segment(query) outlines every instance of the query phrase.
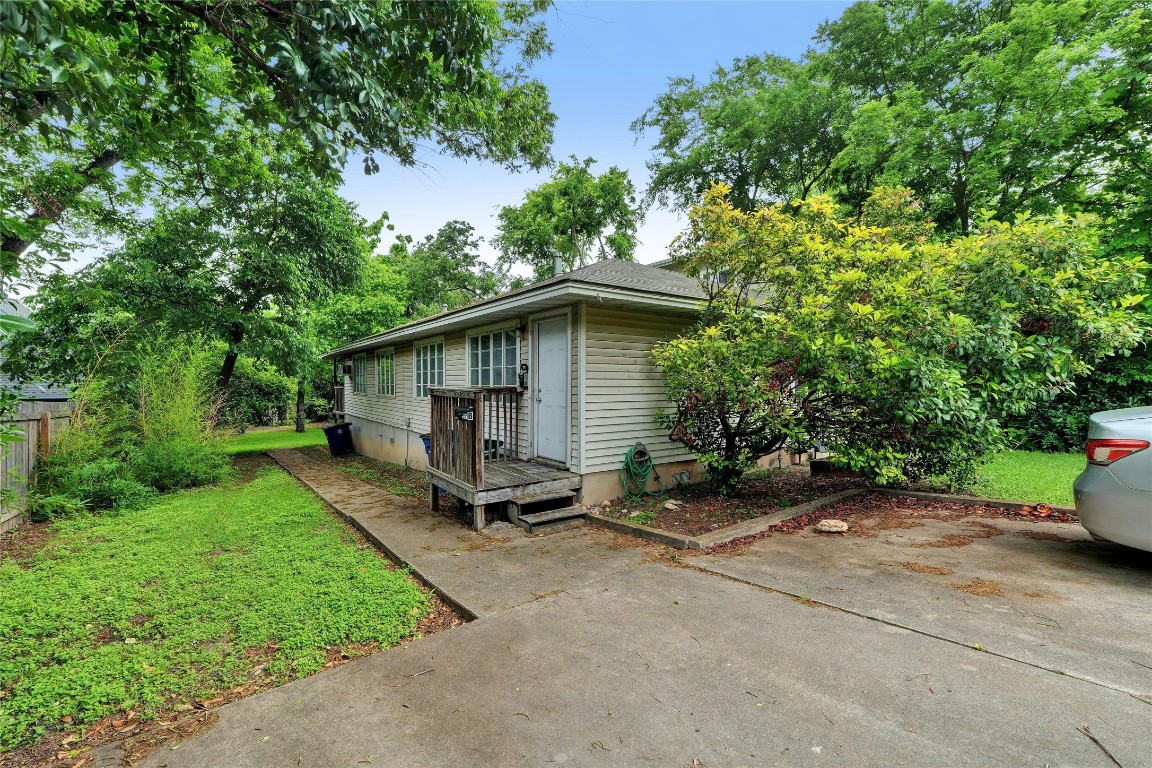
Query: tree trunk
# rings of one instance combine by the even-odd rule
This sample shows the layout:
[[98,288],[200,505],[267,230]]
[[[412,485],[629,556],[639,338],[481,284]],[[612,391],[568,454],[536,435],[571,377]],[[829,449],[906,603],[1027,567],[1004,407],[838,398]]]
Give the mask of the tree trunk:
[[223,392],[227,387],[233,374],[239,354],[238,348],[244,337],[244,329],[238,322],[234,322],[229,331],[229,346],[216,382],[217,392]]
[[305,430],[305,416],[304,412],[305,406],[305,381],[303,377],[297,379],[296,406],[296,418],[295,431],[302,434]]
[[[75,182],[58,193],[35,203],[33,212],[25,222],[32,231],[41,231],[47,226],[58,221],[69,206],[72,197],[82,192],[94,179],[97,172],[109,169],[121,161],[121,155],[114,150],[109,149],[102,152],[86,165],[75,169],[78,178]],[[5,254],[3,261],[11,269],[22,255],[34,244],[34,240],[5,234],[0,249]]]

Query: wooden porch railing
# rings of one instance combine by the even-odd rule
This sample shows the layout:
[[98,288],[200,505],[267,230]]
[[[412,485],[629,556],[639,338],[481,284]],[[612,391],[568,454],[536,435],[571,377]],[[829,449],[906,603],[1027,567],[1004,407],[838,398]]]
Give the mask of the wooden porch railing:
[[513,387],[471,389],[434,389],[430,391],[431,421],[430,466],[474,488],[483,487],[485,463],[516,460],[519,455],[519,390]]

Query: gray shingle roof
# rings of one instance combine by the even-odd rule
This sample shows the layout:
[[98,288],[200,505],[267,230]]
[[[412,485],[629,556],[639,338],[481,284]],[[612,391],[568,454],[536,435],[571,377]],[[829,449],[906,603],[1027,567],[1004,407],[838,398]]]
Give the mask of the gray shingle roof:
[[339,346],[329,354],[368,347],[366,343],[385,338],[395,338],[399,334],[416,330],[424,326],[450,320],[452,316],[477,310],[505,299],[546,292],[551,288],[567,284],[577,284],[594,287],[599,286],[664,297],[681,301],[685,299],[703,301],[706,297],[696,280],[675,271],[617,259],[607,259],[471,304],[394,327],[380,333]]
[[687,298],[702,299],[706,298],[695,279],[671,270],[615,259],[606,259],[521,289],[526,291],[552,284],[568,281],[607,286]]

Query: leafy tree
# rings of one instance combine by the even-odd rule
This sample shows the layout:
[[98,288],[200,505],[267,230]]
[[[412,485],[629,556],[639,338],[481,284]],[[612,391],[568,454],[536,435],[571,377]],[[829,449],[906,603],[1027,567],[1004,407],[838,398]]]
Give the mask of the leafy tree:
[[1001,221],[1025,211],[1050,212],[1061,206],[1077,209],[1087,190],[1099,185],[1115,168],[1135,134],[1146,136],[1152,114],[1148,97],[1148,11],[1126,0],[879,0],[854,3],[839,19],[821,25],[816,39],[823,49],[813,57],[813,66],[832,82],[849,89],[859,103],[846,134],[847,144],[837,164],[861,191],[883,183],[913,187],[943,231],[967,233],[985,208]]
[[700,85],[693,77],[671,79],[667,91],[630,127],[640,137],[652,129],[658,137],[647,165],[652,175],[647,194],[649,201],[684,210],[696,203],[712,182],[723,182],[732,189],[732,203],[746,211],[768,202],[804,198],[829,188],[833,161],[844,146],[844,135],[853,105],[849,92],[814,73],[810,67],[772,54],[736,59],[730,68],[718,67],[709,82]]
[[[129,353],[162,339],[197,334],[226,343],[216,384],[224,390],[242,351],[270,361],[292,376],[303,372],[309,352],[303,328],[309,307],[357,278],[371,245],[372,231],[349,203],[301,168],[289,137],[287,146],[236,131],[228,157],[208,157],[192,173],[203,186],[201,200],[164,208],[129,237],[121,248],[75,274],[50,277],[34,300],[39,330],[14,336],[7,366],[25,378],[35,372],[58,380],[88,369],[110,347]],[[35,349],[53,349],[52,354],[31,354]]]
[[691,213],[689,229],[674,242],[673,255],[708,291],[709,301],[701,324],[694,331],[655,347],[674,409],[662,418],[672,437],[698,453],[724,492],[733,493],[743,472],[762,454],[782,446],[826,445],[843,463],[883,483],[946,475],[955,483],[969,479],[976,459],[1004,443],[1003,420],[1057,394],[1075,375],[1088,373],[1104,357],[1133,348],[1148,332],[1138,312],[1146,264],[1139,258],[1106,257],[1098,253],[1095,230],[1085,219],[1019,217],[1013,224],[983,221],[970,236],[937,240],[909,190],[874,191],[860,223],[847,223],[826,196],[742,213],[728,201],[728,189],[718,184]]
[[514,168],[546,165],[554,120],[543,85],[527,76],[527,65],[551,49],[538,16],[548,5],[540,0],[464,0],[450,3],[380,2],[373,0],[333,0],[329,2],[202,2],[194,0],[112,0],[64,3],[32,0],[0,4],[0,115],[4,178],[21,165],[38,164],[32,184],[4,184],[2,228],[6,273],[63,213],[96,196],[87,193],[93,185],[116,183],[109,170],[121,162],[140,170],[180,161],[185,149],[212,141],[221,123],[230,120],[305,136],[311,150],[304,160],[317,172],[336,172],[352,151],[363,154],[366,172],[375,172],[380,154],[414,165],[421,142],[434,142],[451,154],[492,160]]
[[523,203],[518,206],[504,206],[499,213],[498,234],[494,243],[501,253],[500,266],[507,267],[519,262],[531,267],[538,280],[554,275],[554,257],[560,255],[567,269],[608,258],[631,260],[637,243],[636,231],[644,216],[637,202],[635,189],[626,171],[614,166],[597,177],[590,170],[596,160],[588,158],[581,162],[573,155],[568,163],[560,163],[551,180],[527,192]]
[[392,254],[396,268],[407,278],[410,299],[405,316],[416,318],[449,310],[501,293],[507,286],[506,276],[484,262],[479,252],[482,239],[474,234],[474,228],[465,221],[454,220],[446,223],[433,235],[429,235],[412,247],[396,249]]

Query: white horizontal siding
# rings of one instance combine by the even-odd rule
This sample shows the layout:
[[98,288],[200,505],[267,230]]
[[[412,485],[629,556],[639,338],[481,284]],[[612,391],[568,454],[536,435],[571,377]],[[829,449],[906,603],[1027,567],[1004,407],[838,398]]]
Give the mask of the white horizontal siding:
[[[628,449],[637,441],[644,442],[658,463],[696,458],[679,444],[670,441],[654,420],[658,409],[669,406],[664,397],[663,375],[653,363],[649,352],[657,341],[673,337],[689,324],[687,320],[602,308],[590,303],[585,309],[585,331],[581,340],[579,305],[571,307],[569,450],[570,467],[579,467],[583,452],[585,473],[618,469]],[[345,379],[345,401],[347,414],[401,428],[408,427],[416,434],[430,431],[430,400],[414,397],[411,343],[395,347],[396,396],[377,396],[374,357],[369,353],[365,395],[352,395],[350,377]],[[469,384],[466,332],[445,336],[445,386],[467,388]],[[520,396],[518,441],[522,459],[531,456],[530,393]],[[518,327],[529,330],[519,334],[520,362],[530,361],[532,317],[519,317]],[[584,393],[580,393],[580,345],[584,342]],[[580,408],[582,400],[585,410],[582,442]]]
[[669,405],[665,399],[662,373],[653,363],[650,353],[656,342],[676,336],[688,325],[688,321],[667,317],[605,309],[589,304],[586,318],[584,468],[589,473],[619,468],[628,450],[637,442],[643,442],[657,463],[695,459],[694,455],[678,443],[670,441],[666,432],[657,425],[655,419],[658,410]]
[[[367,353],[368,369],[365,394],[352,394],[351,377],[345,377],[345,414],[399,428],[406,428],[419,435],[430,432],[431,403],[429,398],[416,398],[413,365],[413,348],[429,340],[422,340],[394,347],[395,358],[396,394],[392,396],[378,395],[374,352]],[[467,349],[467,334],[463,332],[443,336],[445,347],[445,388],[467,388],[469,379]],[[518,441],[521,457],[526,458],[528,429],[526,397],[519,399],[519,427]],[[526,339],[521,333],[520,346],[520,360],[526,360]]]

